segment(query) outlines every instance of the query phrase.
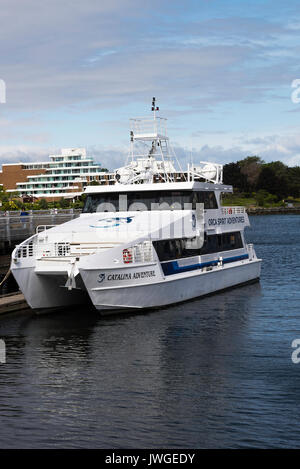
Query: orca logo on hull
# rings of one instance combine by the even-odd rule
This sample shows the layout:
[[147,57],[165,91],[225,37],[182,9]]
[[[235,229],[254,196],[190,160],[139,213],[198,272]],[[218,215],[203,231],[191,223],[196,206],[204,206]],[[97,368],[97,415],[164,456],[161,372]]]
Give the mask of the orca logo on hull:
[[102,283],[105,279],[105,274],[103,273],[101,274],[99,274],[98,277],[98,283]]
[[99,219],[95,225],[90,225],[90,227],[95,228],[110,228],[122,225],[123,224],[127,224],[132,222],[133,216],[129,217],[121,217],[107,218]]

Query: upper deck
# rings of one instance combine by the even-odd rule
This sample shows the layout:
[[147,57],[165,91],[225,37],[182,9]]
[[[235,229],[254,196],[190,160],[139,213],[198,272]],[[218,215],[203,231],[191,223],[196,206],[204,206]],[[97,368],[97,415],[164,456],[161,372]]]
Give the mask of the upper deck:
[[87,186],[85,192],[85,193],[89,194],[102,193],[116,193],[133,192],[156,191],[158,190],[162,192],[167,191],[185,190],[200,191],[212,191],[227,192],[229,193],[233,191],[233,187],[229,185],[219,184],[215,184],[207,182],[187,181],[185,182],[169,182],[161,184],[159,183],[133,184],[120,184],[96,186]]

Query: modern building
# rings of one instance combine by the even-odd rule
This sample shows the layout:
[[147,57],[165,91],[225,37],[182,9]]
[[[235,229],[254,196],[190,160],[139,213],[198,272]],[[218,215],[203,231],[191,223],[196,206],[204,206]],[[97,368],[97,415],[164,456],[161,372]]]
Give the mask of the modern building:
[[57,155],[50,155],[50,161],[46,162],[38,162],[7,164],[3,164],[0,174],[0,182],[6,191],[11,192],[18,192],[21,197],[25,195],[52,200],[58,200],[63,197],[66,198],[72,198],[81,195],[85,187],[93,181],[98,181],[102,184],[114,184],[114,174],[110,173],[104,172],[99,164],[94,162],[92,158],[88,157],[84,148],[68,148],[61,150],[61,154]]

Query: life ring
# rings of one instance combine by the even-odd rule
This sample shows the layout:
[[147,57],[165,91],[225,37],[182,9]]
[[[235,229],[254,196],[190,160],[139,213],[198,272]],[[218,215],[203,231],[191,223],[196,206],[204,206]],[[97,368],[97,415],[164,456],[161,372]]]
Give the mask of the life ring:
[[123,261],[125,264],[132,263],[133,259],[132,261],[132,254],[131,250],[127,249],[124,249],[123,252]]

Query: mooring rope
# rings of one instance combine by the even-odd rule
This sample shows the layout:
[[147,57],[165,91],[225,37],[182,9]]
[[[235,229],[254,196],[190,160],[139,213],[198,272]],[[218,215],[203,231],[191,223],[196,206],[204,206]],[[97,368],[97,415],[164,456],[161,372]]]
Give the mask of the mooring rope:
[[2,286],[2,285],[7,279],[11,273],[11,269],[9,269],[6,274],[2,281],[1,280],[0,287]]

